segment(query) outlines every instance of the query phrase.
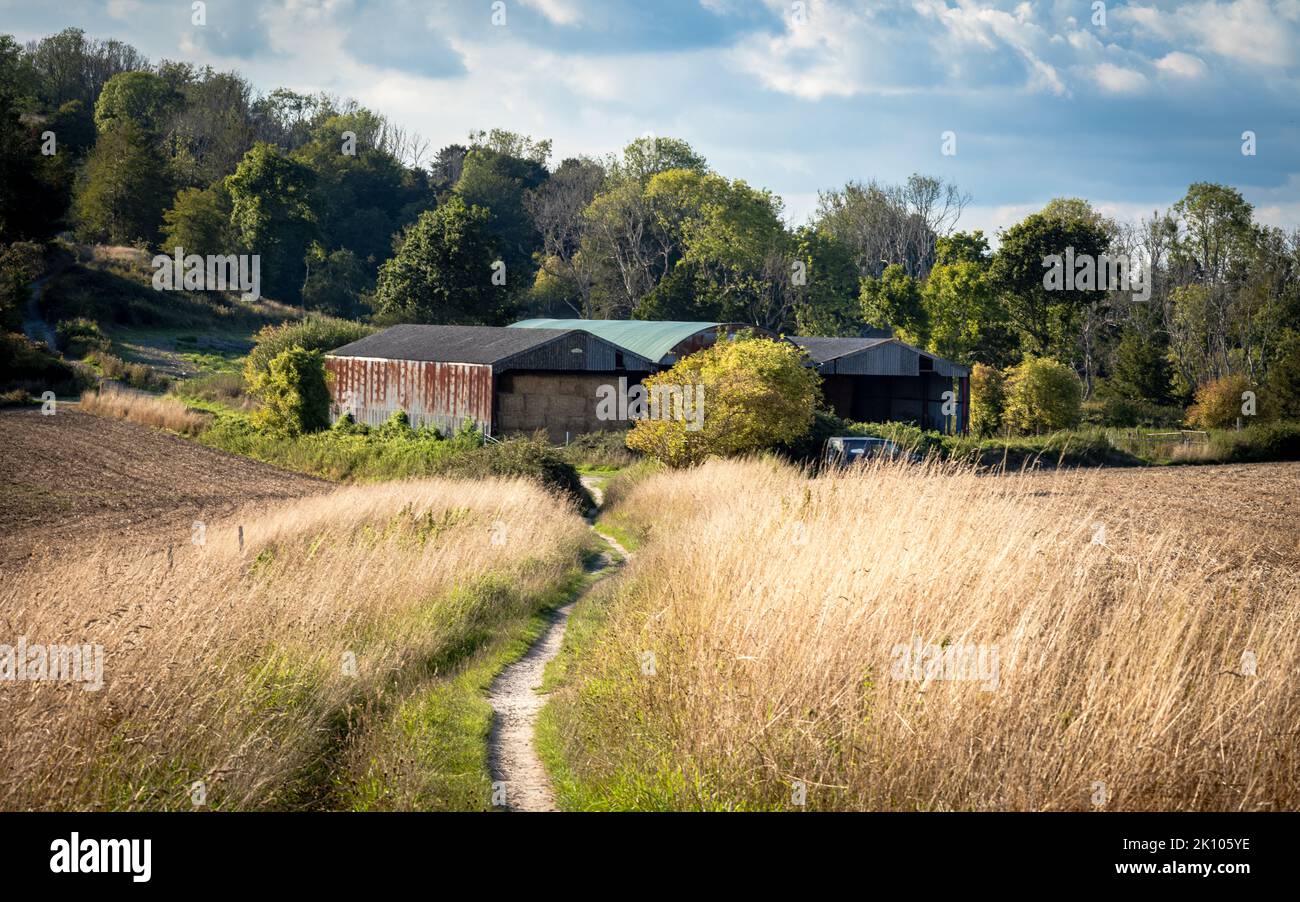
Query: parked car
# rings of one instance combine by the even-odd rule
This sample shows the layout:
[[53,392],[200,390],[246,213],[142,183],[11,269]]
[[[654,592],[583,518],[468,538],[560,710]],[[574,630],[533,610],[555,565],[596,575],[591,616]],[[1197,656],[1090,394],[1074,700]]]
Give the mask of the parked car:
[[907,451],[895,442],[883,438],[864,436],[839,436],[829,438],[826,442],[823,460],[825,465],[833,467],[846,467],[876,457],[886,457],[914,462],[921,458],[916,453]]

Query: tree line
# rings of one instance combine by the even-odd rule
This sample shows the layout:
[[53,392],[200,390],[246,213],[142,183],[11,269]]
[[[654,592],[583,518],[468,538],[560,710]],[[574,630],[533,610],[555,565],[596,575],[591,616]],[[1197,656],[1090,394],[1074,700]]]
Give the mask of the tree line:
[[[1170,207],[1136,223],[1117,223],[1080,198],[1058,198],[1001,233],[996,251],[982,232],[957,230],[970,195],[942,179],[918,174],[899,184],[857,180],[823,193],[808,224],[790,226],[779,196],[718,173],[685,140],[648,136],[632,141],[619,154],[552,160],[551,142],[502,130],[482,131],[431,154],[428,142],[351,100],[278,89],[262,95],[239,75],[167,60],[154,64],[122,42],[94,40],[72,28],[24,46],[0,35],[0,255],[68,229],[80,240],[204,254],[260,253],[265,294],[308,309],[377,322],[500,323],[527,316],[738,321],[781,332],[841,336],[892,333],[937,355],[1002,373],[1029,360],[1051,360],[1077,374],[1082,398],[1103,402],[1115,420],[1172,421],[1203,387],[1229,378],[1266,389],[1266,405],[1280,416],[1300,417],[1300,281],[1300,234],[1262,225],[1240,192],[1229,186],[1198,182]],[[1054,257],[1077,261],[1128,261],[1142,288],[1069,275],[1061,285],[1044,278]]]

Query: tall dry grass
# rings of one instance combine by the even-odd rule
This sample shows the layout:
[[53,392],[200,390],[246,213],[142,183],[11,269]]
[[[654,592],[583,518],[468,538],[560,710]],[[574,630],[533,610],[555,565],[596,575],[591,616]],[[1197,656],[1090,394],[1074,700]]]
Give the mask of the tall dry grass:
[[[1210,537],[1202,522],[1173,522],[1156,529],[1114,497],[1104,502],[1106,473],[983,477],[959,466],[888,464],[813,480],[782,464],[731,461],[651,476],[628,490],[614,509],[648,541],[600,604],[581,604],[561,666],[568,683],[549,710],[567,804],[603,808],[794,808],[801,783],[808,808],[877,810],[1292,809],[1300,806],[1300,692],[1300,597],[1294,559],[1281,556],[1266,536]],[[996,679],[944,679],[902,668],[901,648],[917,641],[951,650],[968,648],[997,663]],[[1195,471],[1188,471],[1186,490],[1195,491]]]
[[529,615],[537,597],[576,568],[589,534],[571,506],[525,480],[424,480],[353,487],[264,509],[249,509],[228,521],[176,536],[175,547],[123,550],[102,546],[49,567],[25,570],[0,588],[0,643],[97,644],[104,646],[104,686],[97,693],[68,682],[0,682],[0,809],[191,808],[193,783],[203,781],[208,808],[329,807],[331,788],[373,719],[414,686],[451,668],[509,618]]
[[80,398],[80,410],[108,418],[127,420],[188,435],[197,435],[210,422],[210,417],[200,412],[189,409],[185,404],[173,398],[148,394],[143,392],[110,384],[104,384],[96,391],[86,391]]

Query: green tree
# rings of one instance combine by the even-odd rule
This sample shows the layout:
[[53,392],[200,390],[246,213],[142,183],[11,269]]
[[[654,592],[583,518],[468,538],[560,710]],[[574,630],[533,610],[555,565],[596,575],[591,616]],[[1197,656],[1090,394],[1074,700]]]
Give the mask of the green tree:
[[684,358],[668,370],[644,381],[650,397],[666,398],[674,391],[692,390],[697,408],[687,410],[661,400],[655,416],[637,420],[625,444],[673,467],[694,465],[711,456],[732,456],[796,441],[807,433],[812,424],[819,393],[819,376],[804,364],[802,352],[793,345],[760,337],[721,342]]
[[918,345],[925,345],[928,339],[929,325],[920,287],[916,279],[907,274],[903,266],[898,264],[890,264],[879,278],[866,277],[862,280],[861,301],[864,320],[871,325],[880,328],[892,328],[901,339]]
[[644,136],[629,143],[623,150],[621,156],[612,163],[611,167],[616,178],[633,180],[643,185],[656,175],[673,170],[689,170],[702,175],[709,171],[705,158],[694,151],[690,144],[681,139]]
[[995,435],[1002,429],[1006,402],[1005,386],[1002,374],[996,368],[977,362],[972,368],[970,380],[970,429],[976,436],[985,437]]
[[1018,431],[1036,434],[1046,432],[1076,428],[1081,418],[1082,384],[1075,371],[1053,359],[1026,356],[1023,361],[1011,370],[1006,381],[1006,400],[1004,414],[1004,424]]
[[828,233],[805,227],[796,232],[794,239],[795,261],[803,265],[802,282],[794,278],[793,291],[795,323],[800,334],[823,336],[858,336],[864,324],[859,300],[860,280],[851,249]]
[[186,188],[178,192],[172,205],[164,214],[163,239],[162,247],[170,253],[177,247],[183,248],[187,254],[227,254],[232,252],[231,215],[232,207],[229,194],[223,182],[218,182],[206,189]]
[[97,129],[101,135],[122,121],[131,121],[147,134],[156,137],[161,133],[168,119],[180,104],[180,97],[163,78],[149,71],[132,71],[115,74],[104,86],[95,105],[94,120]]
[[1075,343],[1084,311],[1088,304],[1104,298],[1104,291],[1087,290],[1076,283],[1074,289],[1048,281],[1057,261],[1063,269],[1071,251],[1075,260],[1086,257],[1098,260],[1107,250],[1109,242],[1106,226],[1078,203],[1057,201],[1007,230],[992,263],[991,278],[1000,294],[1011,321],[1021,333],[1024,346],[1028,353],[1068,358]]
[[1300,332],[1289,330],[1280,343],[1278,354],[1270,366],[1266,382],[1268,415],[1300,422]]
[[319,351],[311,351],[295,346],[280,353],[272,359],[265,372],[258,372],[250,388],[263,404],[253,415],[254,423],[258,428],[273,434],[291,437],[328,428],[330,398],[323,356]]
[[267,295],[285,301],[298,301],[306,271],[305,254],[315,235],[315,223],[309,200],[314,174],[311,169],[285,156],[277,147],[259,142],[245,156],[234,173],[226,179],[225,186],[231,198],[231,222],[236,239],[247,252],[260,255],[263,286]]
[[542,249],[542,238],[527,210],[528,197],[548,179],[545,161],[549,151],[549,142],[536,142],[510,132],[495,131],[486,135],[478,135],[465,160],[454,192],[470,207],[478,206],[488,213],[488,230],[496,236],[501,258],[506,265],[507,285],[511,290],[524,290],[531,284],[535,274],[534,253]]
[[1167,345],[1160,341],[1153,335],[1141,333],[1135,330],[1126,330],[1116,347],[1111,378],[1109,382],[1110,388],[1122,397],[1134,400],[1144,400],[1160,405],[1170,405],[1174,402],[1172,386],[1173,370],[1169,358]]
[[133,121],[123,120],[102,134],[88,158],[79,183],[74,203],[79,224],[78,231],[85,239],[116,244],[152,244],[157,239],[163,213],[171,199],[171,189],[164,162],[150,137]]
[[506,320],[511,312],[509,294],[504,287],[492,284],[493,264],[499,258],[497,240],[490,230],[488,211],[468,204],[455,195],[433,211],[424,212],[404,236],[399,251],[380,268],[375,295],[376,312],[388,319],[422,323],[495,324]]
[[363,312],[362,295],[370,285],[366,267],[350,249],[342,249],[326,254],[318,244],[309,255],[309,272],[302,293],[303,305],[307,308],[342,317],[356,317]]
[[978,360],[991,364],[1005,364],[1014,345],[1007,322],[1007,314],[993,286],[989,272],[988,244],[980,231],[972,234],[958,233],[938,241],[936,265],[932,269],[922,290],[922,304],[929,329],[929,349],[940,356],[961,362]]

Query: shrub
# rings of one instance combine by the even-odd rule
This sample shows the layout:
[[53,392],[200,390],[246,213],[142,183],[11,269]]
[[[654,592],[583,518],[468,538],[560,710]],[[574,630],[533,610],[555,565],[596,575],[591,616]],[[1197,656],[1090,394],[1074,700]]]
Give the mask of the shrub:
[[60,395],[75,394],[94,382],[80,370],[51,353],[43,344],[33,343],[20,333],[0,333],[0,390],[23,389],[37,396],[48,390]]
[[696,464],[711,456],[735,455],[795,442],[809,431],[817,404],[819,376],[804,364],[803,352],[795,346],[761,337],[720,342],[681,360],[669,370],[644,380],[651,397],[658,389],[689,389],[696,393],[696,410],[650,410],[654,418],[639,419],[626,439],[627,446],[675,467]]
[[1205,429],[1228,428],[1235,425],[1239,417],[1243,417],[1246,392],[1255,392],[1255,387],[1245,375],[1233,374],[1208,382],[1196,390],[1194,402],[1187,414],[1189,424]]
[[209,418],[203,414],[190,410],[181,402],[172,398],[155,396],[106,384],[97,391],[87,391],[81,396],[80,409],[85,412],[105,417],[132,421],[157,428],[167,429],[190,435],[198,435],[209,422]]
[[281,352],[272,359],[266,372],[257,374],[250,385],[263,404],[254,415],[254,423],[260,428],[277,435],[294,436],[327,428],[329,424],[329,396],[322,354],[317,351],[308,351],[298,346]]
[[29,284],[40,275],[44,267],[42,247],[34,242],[15,242],[6,246],[0,245],[0,328],[20,328],[23,318],[23,310],[29,295]]
[[262,328],[254,337],[255,344],[245,362],[245,379],[251,385],[258,376],[266,373],[272,359],[282,352],[295,347],[310,351],[326,352],[359,339],[376,331],[374,327],[351,321],[318,314],[310,314],[303,319]]
[[124,362],[120,357],[101,351],[92,351],[86,357],[87,362],[98,367],[104,378],[118,381],[142,391],[156,392],[165,390],[171,386],[171,380],[144,364]]
[[96,321],[83,317],[60,322],[56,328],[58,342],[63,352],[70,357],[82,358],[92,351],[106,352],[110,350],[111,344]]
[[1002,428],[1006,399],[1003,375],[995,368],[982,363],[977,363],[973,366],[970,381],[970,430],[973,434],[986,437],[996,434]]
[[1015,430],[1037,434],[1075,428],[1081,420],[1082,385],[1074,371],[1057,361],[1047,358],[1028,356],[1011,370],[1006,382],[1006,404],[1004,412],[1004,424]]
[[254,405],[254,401],[247,393],[247,386],[242,375],[238,373],[217,373],[186,380],[177,387],[176,393],[185,397],[208,402],[222,404],[240,409],[249,409]]
[[612,429],[578,435],[560,451],[562,457],[574,465],[605,469],[616,469],[628,466],[640,459],[638,454],[628,449],[626,445],[627,431],[619,429]]

